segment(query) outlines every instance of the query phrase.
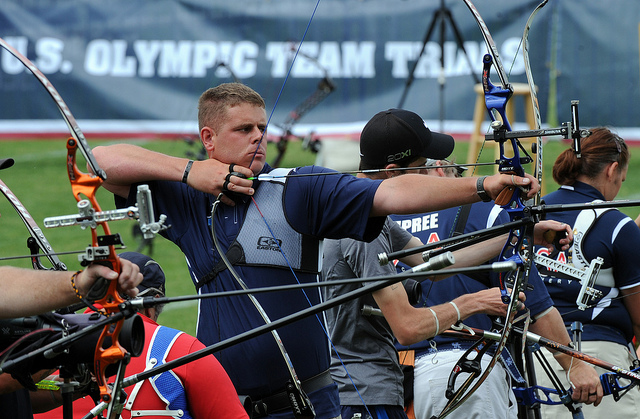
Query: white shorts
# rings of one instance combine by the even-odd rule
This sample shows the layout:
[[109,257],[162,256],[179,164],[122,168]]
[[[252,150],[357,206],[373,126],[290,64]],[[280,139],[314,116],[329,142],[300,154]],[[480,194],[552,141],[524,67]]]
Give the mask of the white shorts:
[[[426,354],[416,359],[414,374],[414,407],[416,419],[429,419],[434,415],[439,415],[448,401],[445,396],[448,379],[453,367],[463,354],[464,350],[449,350],[447,351],[440,351],[436,354]],[[496,363],[488,377],[476,391],[448,417],[466,419],[472,418],[485,419],[512,419],[517,418],[518,408],[515,397],[511,389],[511,378],[500,363]],[[461,385],[466,378],[467,374],[460,374],[456,381],[456,386]],[[482,361],[483,372],[490,359],[490,355],[485,355]]]

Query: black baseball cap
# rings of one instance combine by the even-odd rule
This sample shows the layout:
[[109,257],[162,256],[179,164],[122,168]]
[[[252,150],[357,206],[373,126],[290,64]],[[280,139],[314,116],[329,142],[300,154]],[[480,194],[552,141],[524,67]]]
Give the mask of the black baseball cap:
[[154,260],[148,256],[137,252],[123,252],[118,255],[121,259],[126,259],[137,265],[138,265],[143,276],[143,280],[137,287],[139,291],[138,296],[145,296],[145,294],[151,293],[151,291],[145,292],[150,289],[154,289],[160,291],[164,296],[165,292],[165,275],[159,264]]
[[401,109],[391,109],[377,113],[372,117],[362,130],[360,141],[360,157],[362,162],[372,167],[383,167],[389,164],[407,165],[419,157],[438,159],[444,159],[452,153],[455,145],[454,139],[449,135],[431,131],[426,126],[423,119],[413,112]]
[[0,159],[0,170],[8,168],[14,165],[14,160],[11,158],[6,158],[4,159]]

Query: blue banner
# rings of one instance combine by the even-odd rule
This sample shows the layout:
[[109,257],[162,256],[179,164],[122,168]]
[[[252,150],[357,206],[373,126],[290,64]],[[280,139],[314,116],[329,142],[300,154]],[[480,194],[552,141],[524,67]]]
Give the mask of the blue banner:
[[[331,134],[356,133],[376,111],[401,105],[416,112],[432,124],[444,121],[446,131],[470,132],[476,95],[473,87],[479,80],[486,47],[476,23],[463,1],[439,1],[367,0],[329,0],[313,1],[285,0],[194,0],[96,1],[46,0],[34,2],[7,0],[0,3],[0,36],[34,62],[59,91],[84,131],[98,135],[187,134],[197,132],[196,103],[201,92],[222,82],[238,80],[257,90],[266,100],[268,114],[274,109],[269,130],[275,134],[295,110],[306,110],[293,130]],[[553,0],[535,17],[530,34],[530,58],[544,121],[553,126],[570,118],[570,100],[580,100],[580,119],[583,126],[609,125],[620,129],[634,129],[638,124],[640,86],[639,32],[640,10],[636,0],[603,1]],[[0,135],[64,133],[63,124],[52,101],[30,73],[4,49],[0,54]],[[477,0],[477,6],[497,44],[511,83],[526,82],[520,42],[526,20],[539,1],[515,0]],[[305,100],[328,83],[336,88],[319,102],[304,106]]]

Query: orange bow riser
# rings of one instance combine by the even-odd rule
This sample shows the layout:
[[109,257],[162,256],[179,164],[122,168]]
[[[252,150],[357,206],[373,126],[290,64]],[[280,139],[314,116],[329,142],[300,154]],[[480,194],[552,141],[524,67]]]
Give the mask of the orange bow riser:
[[[100,389],[101,400],[107,402],[111,400],[111,391],[107,384],[105,370],[109,365],[124,359],[127,353],[118,340],[124,319],[105,327],[99,339],[95,350],[94,363],[94,373]],[[82,204],[88,200],[92,207],[83,209],[90,212],[100,212],[101,210],[95,195],[97,190],[102,184],[103,180],[96,176],[80,172],[76,163],[76,153],[78,145],[74,138],[68,138],[67,143],[67,169],[74,197],[79,202],[78,207],[82,210]],[[86,263],[97,261],[106,265],[116,272],[120,272],[120,260],[115,251],[115,245],[122,245],[119,235],[112,235],[106,221],[91,222],[92,246],[87,248]],[[108,315],[120,311],[119,305],[125,301],[119,294],[117,290],[117,280],[109,281],[106,293],[95,301],[95,305],[99,305],[103,314]],[[98,235],[98,225],[102,228],[104,235]]]

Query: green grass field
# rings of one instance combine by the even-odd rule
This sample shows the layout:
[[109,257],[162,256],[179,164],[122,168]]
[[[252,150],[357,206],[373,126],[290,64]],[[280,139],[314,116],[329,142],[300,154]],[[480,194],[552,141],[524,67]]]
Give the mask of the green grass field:
[[[73,214],[77,213],[76,201],[72,196],[65,166],[66,149],[64,140],[42,140],[0,141],[1,157],[12,157],[16,162],[14,166],[0,172],[0,177],[17,197],[44,231],[46,237],[57,252],[83,250],[90,242],[90,233],[76,226],[51,229],[44,229],[43,222],[45,217]],[[0,226],[2,233],[0,244],[0,263],[26,267],[31,267],[28,259],[5,259],[9,257],[27,254],[26,240],[28,233],[22,222],[7,200],[3,196],[0,200]],[[195,293],[182,253],[170,242],[159,237],[153,241],[152,256],[162,265],[167,277],[167,292],[169,296],[190,295]],[[195,334],[197,303],[193,302],[169,304],[160,318],[160,323]],[[633,148],[629,174],[617,199],[639,199],[640,179],[633,174],[640,173],[640,149]],[[183,157],[188,150],[195,150],[183,141],[175,140],[144,141],[136,140],[131,142],[156,151]],[[300,142],[292,142],[281,166],[286,167],[313,164],[316,156],[309,151],[302,151]],[[120,233],[128,250],[137,250],[139,244],[131,233],[136,222],[129,220],[110,223],[112,233]],[[558,142],[548,142],[544,150],[545,173],[549,173],[556,157],[568,144]],[[112,194],[101,188],[98,194],[98,200],[103,210],[114,209]],[[455,152],[456,162],[466,161],[467,143],[459,142]],[[64,255],[59,257],[71,269],[78,269],[77,255]],[[553,191],[557,186],[549,176],[544,178],[546,192]],[[623,211],[634,218],[640,209],[626,207]],[[484,150],[482,161],[490,161],[493,157],[492,150]],[[269,157],[275,158],[275,151],[270,143]],[[90,141],[91,145],[107,144],[107,141]],[[491,168],[484,168],[479,174],[491,173]],[[526,170],[533,173],[533,166],[528,166]],[[149,253],[149,248],[143,248],[142,253]],[[84,162],[80,162],[79,167],[84,167]]]

